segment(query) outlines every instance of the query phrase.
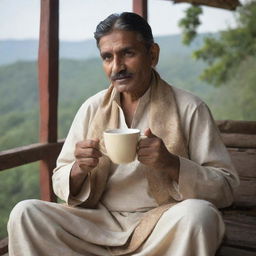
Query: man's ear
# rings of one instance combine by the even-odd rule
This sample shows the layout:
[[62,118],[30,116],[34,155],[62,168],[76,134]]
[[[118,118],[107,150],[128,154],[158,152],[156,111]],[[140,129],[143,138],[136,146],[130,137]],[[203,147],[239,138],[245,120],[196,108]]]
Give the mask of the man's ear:
[[155,43],[154,42],[150,48],[151,60],[151,66],[154,68],[158,63],[160,51],[159,45]]

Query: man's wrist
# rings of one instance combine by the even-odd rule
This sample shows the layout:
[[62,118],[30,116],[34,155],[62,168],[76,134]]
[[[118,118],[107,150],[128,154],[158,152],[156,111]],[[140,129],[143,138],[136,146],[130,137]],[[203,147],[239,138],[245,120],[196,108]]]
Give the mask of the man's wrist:
[[72,196],[76,196],[79,192],[81,189],[83,183],[87,178],[89,170],[88,172],[87,172],[81,169],[77,162],[76,161],[72,167],[70,175],[70,191]]
[[71,174],[71,178],[76,177],[78,177],[82,178],[87,176],[89,172],[89,171],[82,170],[77,162],[75,162],[72,167]]
[[172,154],[169,162],[165,169],[165,172],[167,172],[170,178],[176,182],[178,183],[179,179],[180,162],[179,157],[175,155]]

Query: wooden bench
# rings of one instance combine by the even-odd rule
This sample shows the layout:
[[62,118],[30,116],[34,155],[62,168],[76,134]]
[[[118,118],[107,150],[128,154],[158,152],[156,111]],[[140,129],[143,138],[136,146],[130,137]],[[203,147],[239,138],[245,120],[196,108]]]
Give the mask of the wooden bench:
[[230,153],[231,157],[240,177],[240,186],[235,191],[235,197],[234,204],[230,207],[221,210],[226,226],[226,234],[223,242],[216,255],[217,256],[256,256],[256,122],[223,121],[218,121],[218,126],[221,132],[224,141]]
[[[216,255],[217,256],[256,256],[256,122],[238,121],[218,121],[217,123],[222,135],[223,140],[229,151],[241,180],[241,185],[236,190],[234,204],[230,207],[221,210],[226,224],[226,235]],[[7,252],[7,239],[0,241],[0,256]]]

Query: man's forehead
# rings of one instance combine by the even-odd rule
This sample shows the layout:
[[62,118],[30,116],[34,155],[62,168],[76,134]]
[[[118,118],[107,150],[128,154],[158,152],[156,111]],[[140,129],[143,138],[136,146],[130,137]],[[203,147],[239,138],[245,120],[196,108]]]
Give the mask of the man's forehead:
[[130,48],[134,47],[139,44],[143,43],[143,39],[141,35],[135,31],[115,30],[103,36],[102,37],[99,41],[99,46],[100,50],[104,50],[102,49],[116,46],[127,48],[127,47]]

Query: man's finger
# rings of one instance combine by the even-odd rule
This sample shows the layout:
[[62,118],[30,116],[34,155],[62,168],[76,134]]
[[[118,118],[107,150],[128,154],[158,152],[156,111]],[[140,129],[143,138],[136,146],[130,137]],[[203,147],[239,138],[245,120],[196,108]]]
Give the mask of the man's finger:
[[98,148],[99,144],[99,139],[96,139],[92,140],[94,139],[91,139],[87,140],[81,141],[77,143],[77,147],[84,148]]
[[98,149],[92,148],[88,148],[82,149],[84,148],[80,148],[75,151],[75,157],[78,158],[89,158],[91,157],[98,158],[102,156],[102,154]]
[[157,136],[153,134],[150,128],[148,128],[144,131],[144,135],[148,137],[148,138],[152,138],[157,137]]

